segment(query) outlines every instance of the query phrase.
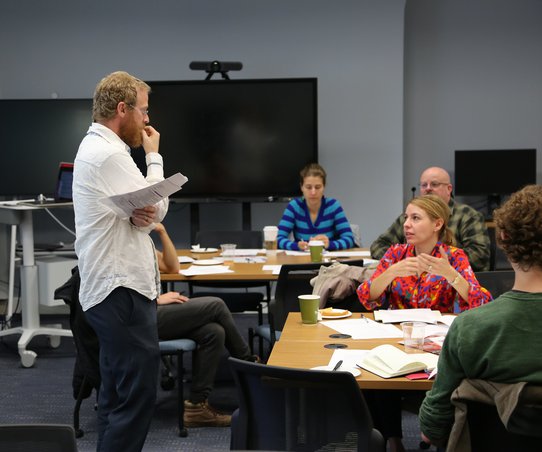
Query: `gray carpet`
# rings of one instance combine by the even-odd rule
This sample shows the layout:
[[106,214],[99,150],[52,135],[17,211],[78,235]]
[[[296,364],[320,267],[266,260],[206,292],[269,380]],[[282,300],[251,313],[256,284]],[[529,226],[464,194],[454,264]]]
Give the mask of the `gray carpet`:
[[[17,351],[18,334],[0,338],[0,419],[0,423],[53,423],[72,424],[72,414],[74,405],[71,383],[75,352],[74,344],[70,338],[62,338],[60,347],[56,349],[49,348],[46,338],[41,335],[33,339],[28,348],[37,352],[38,357],[33,368],[22,368]],[[189,429],[188,438],[178,438],[176,431],[176,392],[165,391],[158,387],[158,398],[153,419],[144,450],[148,452],[199,451],[229,451],[230,428],[201,428]],[[224,360],[218,375],[215,389],[211,395],[210,402],[219,409],[232,412],[237,403],[236,394],[224,356]],[[96,421],[94,407],[94,395],[83,401],[80,413],[80,422],[85,434],[78,441],[79,452],[90,452],[95,450],[96,440]],[[419,432],[416,415],[406,411],[403,414],[404,443],[408,451],[418,451],[419,439]],[[235,314],[241,333],[246,334],[248,327],[256,321],[253,315]],[[53,323],[59,321],[56,316]]]

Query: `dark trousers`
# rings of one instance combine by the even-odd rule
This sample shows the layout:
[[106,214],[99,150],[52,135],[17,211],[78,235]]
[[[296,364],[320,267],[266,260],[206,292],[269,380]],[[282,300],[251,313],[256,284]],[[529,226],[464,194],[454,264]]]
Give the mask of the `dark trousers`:
[[225,345],[231,356],[240,359],[248,359],[250,355],[250,349],[239,333],[230,312],[225,304],[221,299],[214,297],[201,297],[192,299],[184,303],[175,303],[158,306],[158,333],[161,340],[188,338],[193,340],[199,345],[194,358],[193,378],[190,393],[190,402],[197,403],[206,400],[212,390],[215,376]]
[[381,433],[386,440],[391,437],[397,437],[402,438],[402,399],[403,391],[397,390],[363,390],[363,394],[372,417],[374,427]]
[[98,452],[136,452],[142,450],[153,414],[155,402],[160,358],[156,321],[156,303],[130,289],[119,287],[109,294],[105,300],[85,312],[86,318],[95,331],[100,343],[100,364],[101,384],[98,401]]

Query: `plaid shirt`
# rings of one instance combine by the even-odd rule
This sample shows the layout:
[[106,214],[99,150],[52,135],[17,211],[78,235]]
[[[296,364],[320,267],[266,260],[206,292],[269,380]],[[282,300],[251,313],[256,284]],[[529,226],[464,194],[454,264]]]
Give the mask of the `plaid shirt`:
[[[456,247],[464,250],[468,257],[471,266],[474,271],[485,271],[489,270],[490,257],[490,241],[483,215],[468,205],[457,203],[451,198],[449,204],[451,215],[448,224],[448,226],[455,235]],[[372,258],[377,259],[381,259],[390,246],[394,244],[402,244],[406,243],[403,227],[404,220],[404,216],[400,215],[389,228],[374,241],[370,248]]]

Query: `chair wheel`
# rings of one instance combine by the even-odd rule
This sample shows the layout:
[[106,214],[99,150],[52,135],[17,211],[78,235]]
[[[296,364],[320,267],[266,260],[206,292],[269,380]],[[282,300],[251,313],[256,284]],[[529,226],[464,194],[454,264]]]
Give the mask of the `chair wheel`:
[[75,432],[75,437],[78,438],[82,438],[84,435],[84,431],[81,429],[76,429]]
[[163,390],[168,391],[172,390],[175,386],[175,379],[171,376],[163,376],[160,382],[160,385]]
[[179,437],[186,437],[188,436],[188,432],[186,428],[184,428],[179,431]]

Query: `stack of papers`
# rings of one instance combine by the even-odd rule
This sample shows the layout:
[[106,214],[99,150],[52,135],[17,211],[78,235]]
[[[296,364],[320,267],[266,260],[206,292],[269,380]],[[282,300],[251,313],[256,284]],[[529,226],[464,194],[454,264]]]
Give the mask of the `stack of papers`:
[[392,310],[380,310],[374,311],[374,319],[383,323],[398,323],[408,321],[416,321],[435,324],[443,316],[439,311],[427,309],[396,309]]
[[366,318],[334,320],[320,322],[324,325],[340,333],[350,335],[354,339],[366,339],[389,338],[402,338],[403,334],[401,330],[390,324],[381,324]]

